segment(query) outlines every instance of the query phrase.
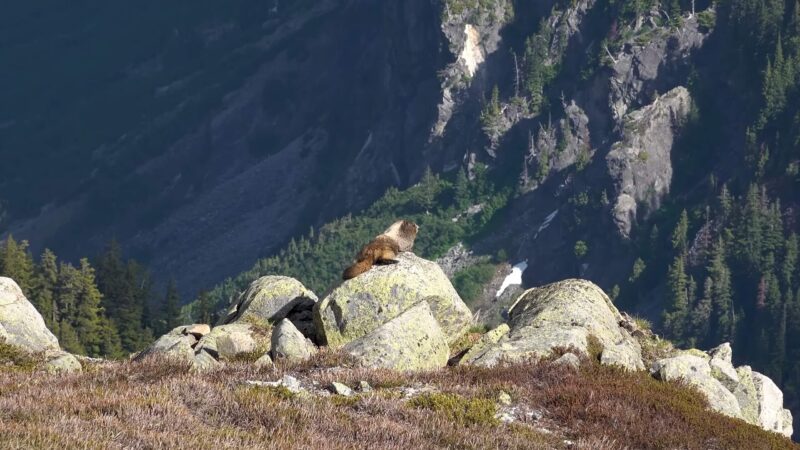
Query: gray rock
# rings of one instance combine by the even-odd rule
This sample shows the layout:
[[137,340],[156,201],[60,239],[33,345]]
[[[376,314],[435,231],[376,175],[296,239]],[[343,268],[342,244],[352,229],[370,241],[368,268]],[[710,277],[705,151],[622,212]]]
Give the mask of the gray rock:
[[662,29],[653,35],[644,46],[635,44],[623,46],[624,51],[620,55],[615,55],[609,87],[609,103],[615,123],[620,124],[630,108],[637,108],[650,102],[656,89],[655,83],[664,77],[665,68],[683,64],[695,49],[700,48],[708,35],[700,32],[696,16],[684,20],[681,27],[673,29]]
[[230,307],[226,316],[221,319],[219,324],[244,323],[249,323],[265,328],[285,318],[290,319],[305,336],[316,339],[312,313],[313,306],[318,300],[315,294],[298,281],[292,278],[283,276],[265,276],[253,282],[249,287]]
[[255,361],[254,365],[258,368],[270,368],[274,367],[274,364],[269,354],[265,354]]
[[509,332],[503,336],[493,345],[464,361],[469,364],[492,366],[504,359],[513,361],[534,357],[544,357],[550,355],[556,347],[571,348],[588,355],[589,336],[594,336],[602,346],[601,361],[607,364],[618,364],[630,370],[643,370],[640,345],[618,324],[622,319],[620,313],[601,289],[589,281],[572,279],[532,289],[522,294],[510,310]]
[[709,351],[711,357],[709,362],[712,376],[718,380],[730,391],[734,392],[740,380],[736,371],[732,364],[732,350],[729,343],[725,343]]
[[741,410],[743,420],[752,424],[759,424],[759,406],[758,397],[753,377],[753,372],[750,366],[739,366],[736,370],[739,382],[732,392],[736,398]]
[[359,390],[363,393],[367,393],[372,391],[372,388],[370,384],[366,381],[363,380],[359,382]]
[[185,334],[192,334],[195,338],[199,339],[206,335],[206,334],[210,333],[211,327],[207,324],[195,324],[186,327],[183,332]]
[[679,129],[683,126],[691,108],[691,96],[685,87],[677,87],[656,99],[652,104],[627,114],[624,119],[623,140],[614,144],[606,159],[609,173],[614,181],[616,196],[613,209],[613,219],[621,236],[628,238],[632,227],[638,217],[645,217],[660,207],[662,199],[669,193],[672,176],[671,150]]
[[423,301],[418,303],[365,336],[344,345],[343,350],[356,358],[362,366],[373,368],[379,367],[400,370],[423,370],[439,368],[446,366],[449,354],[449,348],[445,336],[433,315],[427,302]]
[[767,430],[772,431],[791,437],[793,433],[792,418],[791,412],[783,408],[783,393],[773,381],[768,377],[757,372],[753,372],[753,380],[758,401],[758,425]]
[[205,372],[212,371],[221,367],[222,367],[222,363],[221,363],[216,359],[208,353],[204,351],[196,352],[192,361],[192,369],[198,372]]
[[8,344],[18,347],[26,351],[35,353],[47,351],[56,351],[60,350],[57,339],[47,328],[41,315],[25,297],[16,282],[9,278],[0,277],[0,340],[4,340]]
[[47,372],[52,373],[73,373],[82,371],[82,366],[76,357],[68,352],[59,351],[52,354],[47,355],[44,367]]
[[464,334],[472,322],[472,314],[441,269],[436,263],[420,258],[409,252],[398,255],[396,264],[375,266],[365,273],[344,282],[315,306],[314,315],[319,334],[323,336],[328,346],[336,348],[370,333],[393,319],[420,301],[425,300],[449,343],[454,342]]
[[341,396],[349,397],[354,395],[354,391],[346,385],[338,382],[332,382],[331,385],[332,392],[338,395],[343,395]]
[[715,359],[732,364],[732,348],[730,342],[726,342],[708,351],[708,355],[713,359]]
[[741,409],[736,397],[725,386],[712,376],[708,360],[695,355],[685,353],[674,357],[662,359],[655,362],[652,369],[657,378],[663,381],[675,381],[682,380],[695,387],[707,397],[710,408],[725,415],[736,418],[742,418]]
[[566,353],[560,357],[553,362],[554,365],[562,366],[567,367],[573,370],[578,370],[580,367],[580,358],[576,355],[572,353]]
[[194,347],[198,341],[193,335],[184,333],[186,326],[179,326],[162,336],[135,357],[136,361],[155,356],[171,359],[182,362],[193,362],[194,358]]
[[503,323],[488,332],[479,338],[479,339],[463,356],[460,363],[464,364],[477,359],[495,345],[503,337],[509,333],[510,329],[509,324]]
[[197,343],[195,348],[196,352],[204,351],[217,359],[233,359],[259,352],[264,353],[268,351],[270,343],[270,331],[248,323],[234,323],[215,327]]
[[317,347],[299,331],[295,327],[289,319],[282,319],[275,327],[272,331],[272,355],[276,360],[279,358],[285,358],[290,360],[299,361],[310,358],[317,353]]

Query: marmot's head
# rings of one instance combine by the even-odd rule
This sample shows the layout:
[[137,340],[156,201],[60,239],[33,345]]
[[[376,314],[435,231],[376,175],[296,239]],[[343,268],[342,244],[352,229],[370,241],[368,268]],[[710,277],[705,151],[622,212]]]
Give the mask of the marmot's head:
[[392,224],[384,233],[396,239],[400,239],[413,244],[413,242],[417,234],[419,227],[418,225],[411,221],[405,220],[401,220]]

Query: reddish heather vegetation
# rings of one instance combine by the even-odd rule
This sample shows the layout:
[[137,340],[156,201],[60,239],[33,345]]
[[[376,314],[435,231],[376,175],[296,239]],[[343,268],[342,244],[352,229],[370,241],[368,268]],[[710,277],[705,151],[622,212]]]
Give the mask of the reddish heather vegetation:
[[[30,448],[331,448],[465,448],[692,449],[765,449],[796,448],[787,438],[706,410],[700,395],[684,386],[656,381],[643,373],[628,373],[584,360],[579,372],[544,362],[507,365],[493,368],[460,367],[415,374],[353,368],[351,362],[337,353],[323,352],[312,360],[290,366],[259,369],[248,363],[230,363],[219,371],[203,374],[193,373],[187,367],[154,360],[138,363],[111,363],[87,368],[85,373],[59,376],[26,371],[0,369],[0,447],[5,449]],[[256,387],[245,384],[246,380],[277,380],[287,373],[297,377],[311,392],[295,394],[284,388]],[[334,380],[354,387],[366,380],[373,390],[350,397],[318,394]],[[496,414],[505,412],[516,418],[511,424],[499,420]],[[503,392],[512,399],[507,407],[496,401]]]

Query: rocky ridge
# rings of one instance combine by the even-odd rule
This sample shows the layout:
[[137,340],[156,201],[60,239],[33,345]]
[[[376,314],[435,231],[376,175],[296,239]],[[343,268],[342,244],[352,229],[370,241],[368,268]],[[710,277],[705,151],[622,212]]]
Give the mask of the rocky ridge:
[[[697,389],[715,411],[787,436],[793,435],[791,413],[783,407],[783,394],[770,379],[746,366],[734,367],[729,343],[708,351],[666,349],[659,339],[617,310],[604,291],[586,280],[568,280],[524,291],[510,309],[508,322],[470,341],[464,341],[472,317],[437,264],[405,252],[396,264],[375,267],[365,274],[343,283],[321,301],[297,281],[286,277],[265,277],[257,281],[234,302],[224,324],[213,327],[203,324],[181,326],[164,335],[134,358],[138,361],[165,359],[189,365],[196,371],[218,370],[229,362],[249,361],[258,367],[271,367],[276,360],[303,361],[313,357],[319,350],[313,339],[320,339],[352,358],[358,366],[406,371],[435,370],[454,364],[491,367],[533,359],[577,370],[592,361],[631,372],[643,372],[647,366],[654,377],[665,382],[681,381]],[[10,279],[0,279],[4,293],[0,319],[3,341],[28,352],[57,351],[57,343],[38,314]],[[49,369],[79,364],[73,356],[62,352],[42,363]],[[292,319],[301,323],[311,312],[317,329],[305,335]],[[292,389],[316,395],[318,388],[305,388],[293,378],[285,382]],[[345,385],[333,387],[338,395],[349,395]],[[503,412],[504,420],[517,420]],[[23,328],[15,324],[33,324]]]

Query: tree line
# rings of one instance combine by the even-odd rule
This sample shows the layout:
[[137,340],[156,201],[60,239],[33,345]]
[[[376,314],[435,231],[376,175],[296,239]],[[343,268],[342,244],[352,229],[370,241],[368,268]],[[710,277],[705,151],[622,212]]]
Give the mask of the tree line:
[[0,245],[0,276],[9,277],[17,282],[25,295],[41,314],[47,326],[58,338],[62,348],[72,353],[96,357],[118,358],[142,349],[157,336],[179,325],[181,320],[181,299],[173,280],[169,283],[163,296],[157,296],[151,275],[143,266],[132,259],[125,259],[118,244],[112,241],[101,254],[92,260],[83,257],[77,265],[59,260],[55,253],[46,248],[38,258],[33,258],[28,241],[16,241],[10,234]]

